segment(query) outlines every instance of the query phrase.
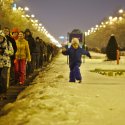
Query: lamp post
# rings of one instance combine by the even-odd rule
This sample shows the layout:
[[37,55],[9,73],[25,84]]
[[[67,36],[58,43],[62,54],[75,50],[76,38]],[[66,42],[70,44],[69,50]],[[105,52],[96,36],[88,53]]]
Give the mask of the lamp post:
[[[86,42],[85,35],[85,31],[83,34],[83,47],[86,51]],[[83,55],[83,63],[85,63],[85,55]]]

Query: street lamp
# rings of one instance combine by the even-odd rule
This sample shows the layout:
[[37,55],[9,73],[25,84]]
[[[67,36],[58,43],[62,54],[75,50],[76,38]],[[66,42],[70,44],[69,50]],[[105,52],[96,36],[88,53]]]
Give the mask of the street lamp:
[[33,18],[36,16],[33,14],[30,16]]
[[24,8],[25,11],[29,11],[29,8],[27,7]]
[[40,26],[42,26],[41,22],[39,25]]
[[120,9],[118,12],[121,14],[122,12],[123,14],[123,9]]
[[112,20],[114,18],[111,16],[109,16],[109,20]]

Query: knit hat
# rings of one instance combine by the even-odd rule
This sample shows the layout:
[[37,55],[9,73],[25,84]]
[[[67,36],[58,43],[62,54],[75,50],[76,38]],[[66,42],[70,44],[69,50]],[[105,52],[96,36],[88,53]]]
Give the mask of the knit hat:
[[73,38],[71,42],[72,46],[74,44],[78,44],[79,46],[79,39],[77,38]]
[[15,32],[19,33],[19,29],[17,28],[13,28],[12,31],[12,33],[17,33]]
[[0,36],[5,37],[5,35],[3,31],[1,29],[0,31]]

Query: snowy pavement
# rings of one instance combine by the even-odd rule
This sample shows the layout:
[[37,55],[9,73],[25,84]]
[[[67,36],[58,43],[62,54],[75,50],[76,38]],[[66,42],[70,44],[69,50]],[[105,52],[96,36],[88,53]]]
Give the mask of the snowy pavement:
[[85,58],[85,62],[81,66],[81,71],[83,79],[82,84],[76,83],[68,83],[69,77],[69,69],[66,63],[67,57],[60,54],[47,68],[44,72],[40,72],[38,76],[33,81],[31,86],[27,87],[18,97],[16,101],[7,105],[3,108],[4,116],[0,117],[0,125],[125,125],[125,77],[111,77],[98,74],[89,71],[96,68],[107,69],[125,69],[125,58],[121,59],[118,66],[115,61],[110,62],[104,61],[105,56],[96,55],[92,53],[93,57],[92,59]]

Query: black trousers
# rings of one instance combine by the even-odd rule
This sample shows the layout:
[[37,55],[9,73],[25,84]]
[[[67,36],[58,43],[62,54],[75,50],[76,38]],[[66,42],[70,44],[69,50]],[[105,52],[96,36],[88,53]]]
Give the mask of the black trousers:
[[0,68],[0,93],[2,93],[6,92],[8,87],[9,87],[10,75],[10,68],[8,67],[2,67],[4,68]]

